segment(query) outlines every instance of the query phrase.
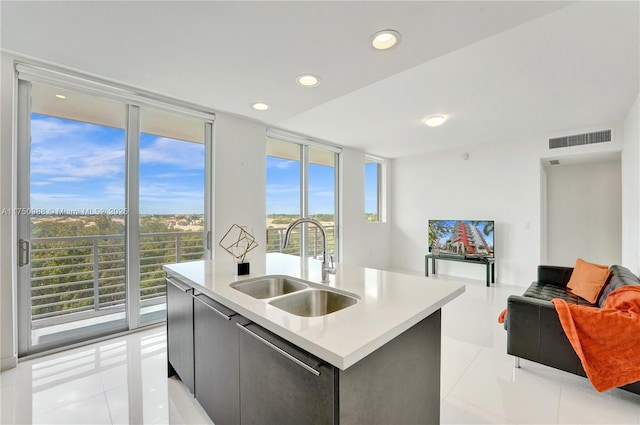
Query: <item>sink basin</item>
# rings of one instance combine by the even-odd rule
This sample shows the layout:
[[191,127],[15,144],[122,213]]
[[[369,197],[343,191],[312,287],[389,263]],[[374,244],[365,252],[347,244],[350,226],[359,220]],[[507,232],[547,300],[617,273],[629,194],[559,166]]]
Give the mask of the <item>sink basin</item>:
[[232,288],[258,299],[270,298],[302,290],[309,287],[306,283],[286,276],[266,276],[260,278],[237,282],[230,285]]
[[358,299],[354,297],[331,291],[322,289],[313,289],[294,294],[271,301],[270,304],[278,308],[298,316],[311,317],[326,315],[348,307],[357,303]]

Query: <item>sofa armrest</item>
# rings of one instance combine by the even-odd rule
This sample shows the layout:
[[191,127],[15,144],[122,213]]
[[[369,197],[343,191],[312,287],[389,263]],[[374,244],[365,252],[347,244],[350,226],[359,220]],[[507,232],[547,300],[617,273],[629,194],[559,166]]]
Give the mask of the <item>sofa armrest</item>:
[[505,323],[507,331],[507,353],[519,357],[535,361],[539,361],[540,351],[540,307],[545,308],[550,302],[534,298],[515,295],[510,295],[507,301],[507,315]]
[[571,275],[574,269],[570,267],[557,266],[541,265],[538,268],[538,275],[537,282],[544,284],[550,284],[562,287],[566,287],[570,279]]
[[507,306],[507,350],[509,354],[584,376],[584,372],[577,356],[565,334],[554,306],[552,302],[531,297],[513,295],[508,297]]

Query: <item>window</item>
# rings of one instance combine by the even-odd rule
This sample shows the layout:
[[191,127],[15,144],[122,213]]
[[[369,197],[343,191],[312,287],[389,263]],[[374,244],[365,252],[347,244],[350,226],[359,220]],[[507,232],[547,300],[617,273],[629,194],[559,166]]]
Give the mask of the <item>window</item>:
[[383,188],[384,174],[384,161],[376,158],[366,157],[365,164],[365,222],[384,222],[386,219],[384,212],[384,192]]
[[267,137],[267,185],[266,189],[267,215],[266,219],[267,237],[267,252],[280,252],[296,255],[304,254],[313,258],[322,258],[323,242],[321,233],[317,227],[304,225],[293,230],[289,244],[286,248],[282,247],[285,232],[288,226],[299,217],[309,217],[318,220],[327,231],[328,256],[337,256],[338,227],[337,222],[337,168],[339,151],[333,148],[307,144],[274,137]]

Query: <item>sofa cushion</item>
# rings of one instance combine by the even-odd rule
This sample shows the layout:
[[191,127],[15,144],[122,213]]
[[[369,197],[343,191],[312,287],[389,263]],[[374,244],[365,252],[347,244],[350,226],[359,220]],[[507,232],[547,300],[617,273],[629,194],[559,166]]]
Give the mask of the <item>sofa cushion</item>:
[[576,261],[575,266],[567,286],[573,294],[577,295],[592,303],[596,303],[598,297],[609,277],[610,271],[608,266],[590,263],[578,258]]
[[551,284],[546,284],[538,282],[533,282],[522,296],[526,297],[530,297],[542,300],[549,301],[554,298],[559,298],[564,300],[569,303],[588,306],[595,306],[595,304],[590,303],[582,298],[581,298],[570,292],[565,287],[561,287]]
[[640,285],[640,279],[628,269],[619,265],[612,265],[610,268],[610,276],[609,281],[600,295],[597,302],[598,306],[601,307],[609,294],[614,290],[625,285]]
[[544,284],[551,284],[565,288],[570,279],[573,269],[572,267],[557,266],[545,265],[538,265],[538,276],[537,281]]

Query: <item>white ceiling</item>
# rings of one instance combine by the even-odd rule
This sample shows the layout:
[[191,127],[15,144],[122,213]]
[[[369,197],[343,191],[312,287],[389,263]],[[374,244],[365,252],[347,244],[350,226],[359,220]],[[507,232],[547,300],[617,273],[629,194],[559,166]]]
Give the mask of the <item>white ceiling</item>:
[[[204,106],[257,119],[270,125],[383,156],[398,157],[493,142],[513,141],[621,122],[639,93],[640,46],[639,2],[459,1],[419,1],[397,2],[361,1],[256,1],[182,1],[40,2],[0,0],[1,48]],[[402,43],[392,51],[378,52],[368,46],[369,35],[388,27],[402,33]],[[323,79],[317,88],[302,88],[293,81],[301,73],[315,73]],[[424,116],[443,112],[451,117],[443,127],[429,128],[420,123]],[[258,100],[272,105],[270,111],[255,112],[250,105]]]

